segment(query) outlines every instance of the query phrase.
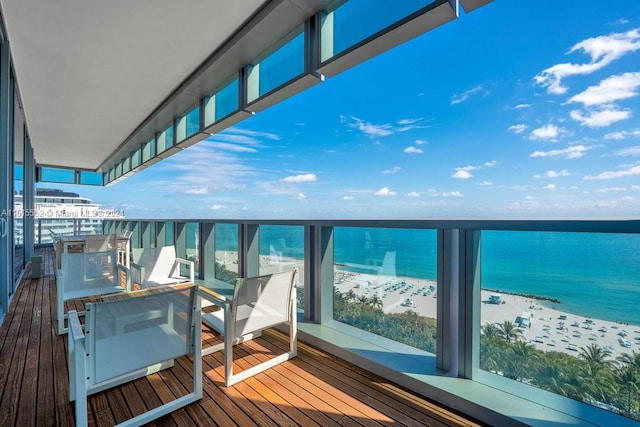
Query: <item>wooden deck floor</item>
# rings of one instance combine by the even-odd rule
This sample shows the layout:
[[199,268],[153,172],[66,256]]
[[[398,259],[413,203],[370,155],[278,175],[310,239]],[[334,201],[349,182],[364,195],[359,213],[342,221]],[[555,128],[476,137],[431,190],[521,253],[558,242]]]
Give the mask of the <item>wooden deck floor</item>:
[[[301,342],[298,357],[231,387],[224,387],[222,381],[222,361],[220,353],[203,357],[204,395],[202,400],[156,421],[153,425],[168,426],[249,426],[253,425],[268,426],[365,426],[398,425],[471,426],[477,423],[412,393],[371,373]],[[66,336],[58,336],[55,327],[55,281],[53,273],[53,249],[41,248],[38,253],[44,255],[45,276],[40,279],[31,279],[28,270],[0,329],[0,426],[74,426],[74,406],[68,400]],[[190,382],[191,363],[187,360],[178,359],[175,367],[89,397],[89,425],[111,426],[183,393]],[[270,330],[261,338],[236,347],[237,368],[241,369],[286,345],[283,334]],[[204,339],[217,339],[210,333],[203,331]]]

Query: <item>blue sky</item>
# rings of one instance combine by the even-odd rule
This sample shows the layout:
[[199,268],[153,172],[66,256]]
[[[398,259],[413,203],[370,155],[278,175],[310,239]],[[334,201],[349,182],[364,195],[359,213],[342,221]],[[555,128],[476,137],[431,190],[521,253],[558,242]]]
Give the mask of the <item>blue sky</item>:
[[499,0],[447,24],[326,81],[113,186],[105,188],[75,187],[75,191],[109,207],[123,209],[128,217],[191,218],[637,218],[640,205],[640,1],[516,1]]

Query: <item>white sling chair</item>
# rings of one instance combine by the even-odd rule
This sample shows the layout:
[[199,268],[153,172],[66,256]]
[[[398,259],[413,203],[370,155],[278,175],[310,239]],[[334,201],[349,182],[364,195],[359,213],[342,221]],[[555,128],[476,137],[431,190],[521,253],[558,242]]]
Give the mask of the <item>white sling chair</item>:
[[192,374],[193,386],[185,394],[124,422],[119,425],[142,425],[201,399],[203,394],[201,355],[201,341],[200,308],[197,303],[197,284],[172,285],[129,293],[125,297],[87,304],[85,328],[81,327],[76,311],[69,311],[68,361],[69,365],[69,401],[75,401],[76,426],[87,426],[87,396],[173,366],[173,359],[187,354],[193,365]]
[[[297,352],[296,293],[295,285],[298,268],[289,271],[250,278],[237,278],[232,301],[222,298],[218,300],[209,296],[209,300],[223,309],[202,316],[203,322],[217,331],[224,336],[224,343],[219,344],[203,349],[203,356],[224,349],[225,385],[230,386],[296,356]],[[263,330],[285,323],[289,322],[289,351],[286,352],[236,374],[233,373],[233,345],[259,336]]]
[[[131,264],[132,282],[143,287],[163,285],[185,282],[194,282],[194,262],[176,257],[176,250],[174,246],[164,246],[155,248],[134,248],[132,251],[133,262]],[[180,264],[185,265],[189,268],[189,276],[183,276],[180,273]]]

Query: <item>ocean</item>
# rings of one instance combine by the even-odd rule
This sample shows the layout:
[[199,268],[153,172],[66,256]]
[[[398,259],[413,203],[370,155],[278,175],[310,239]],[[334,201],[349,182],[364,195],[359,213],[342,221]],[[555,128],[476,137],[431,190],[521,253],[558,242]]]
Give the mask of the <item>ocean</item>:
[[[486,231],[482,235],[482,254],[481,277],[482,287],[495,290],[558,299],[560,303],[544,302],[550,307],[585,316],[640,325],[640,235],[622,234]],[[335,262],[354,272],[366,271],[369,266],[380,264],[388,251],[396,251],[395,275],[435,280],[437,275],[436,230],[390,229],[336,227],[334,237]],[[274,249],[286,257],[302,258],[304,233],[301,226],[265,226],[261,228],[261,253],[267,255]]]

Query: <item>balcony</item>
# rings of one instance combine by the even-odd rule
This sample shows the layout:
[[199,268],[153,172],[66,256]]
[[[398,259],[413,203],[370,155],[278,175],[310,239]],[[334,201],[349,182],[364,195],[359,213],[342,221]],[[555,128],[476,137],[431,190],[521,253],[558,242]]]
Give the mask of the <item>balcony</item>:
[[[468,417],[433,402],[308,344],[300,343],[299,357],[232,387],[224,388],[222,358],[219,353],[203,357],[204,396],[202,400],[157,421],[158,425],[347,425],[431,425],[470,426],[479,424]],[[54,256],[52,247],[40,247],[37,252],[44,257],[44,276],[33,281],[27,269],[11,308],[0,329],[0,359],[3,367],[0,371],[0,424],[4,426],[47,425],[74,425],[73,405],[68,400],[66,336],[58,336],[55,330],[55,279],[53,274]],[[188,361],[178,360],[175,367],[93,396],[89,400],[89,423],[95,425],[112,425],[127,419],[148,407],[158,405],[170,395],[183,393],[181,369],[191,366]],[[286,344],[286,339],[278,331],[270,331],[261,338],[236,348],[239,365],[244,367]],[[217,338],[205,328],[202,338],[208,342]]]
[[[638,353],[640,324],[629,307],[618,304],[637,296],[638,264],[634,255],[640,248],[639,221],[380,221],[317,220],[313,221],[143,219],[105,222],[104,232],[132,231],[133,247],[175,244],[180,256],[195,260],[199,277],[232,280],[237,274],[254,275],[298,266],[302,273],[298,286],[300,339],[418,393],[462,410],[465,414],[491,424],[513,422],[537,425],[553,423],[634,425],[636,397],[630,385],[619,384],[617,378],[629,365],[624,358]],[[589,386],[571,386],[585,369],[599,372]],[[594,351],[602,356],[603,365],[592,364]],[[550,384],[545,378],[564,379],[564,383]],[[628,400],[616,397],[629,388]],[[629,347],[623,347],[619,338],[629,341]],[[523,319],[529,315],[529,327]]]

